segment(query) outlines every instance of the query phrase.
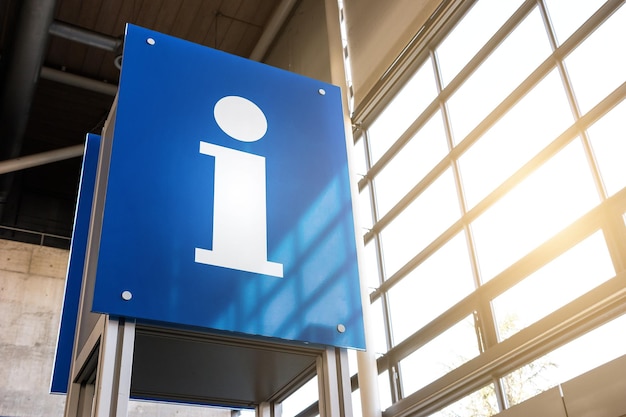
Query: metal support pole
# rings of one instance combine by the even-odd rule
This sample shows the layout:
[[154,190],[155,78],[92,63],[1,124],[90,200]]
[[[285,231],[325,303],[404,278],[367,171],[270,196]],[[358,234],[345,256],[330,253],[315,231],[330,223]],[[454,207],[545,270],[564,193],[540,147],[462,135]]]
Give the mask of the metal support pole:
[[282,417],[282,405],[274,402],[262,402],[257,406],[256,411],[256,417]]
[[[359,232],[362,230],[360,220],[358,215],[359,211],[355,203],[358,199],[357,181],[354,172],[350,169],[351,181],[351,189],[353,205],[353,213],[355,213],[355,226],[361,288],[361,296],[363,308],[363,318],[365,330],[366,350],[357,352],[358,375],[362,412],[363,417],[378,417],[382,415],[379,397],[378,376],[378,370],[374,349],[373,320],[371,316],[371,305],[369,299],[365,276],[366,272],[363,239]],[[343,92],[342,96],[346,142],[349,166],[353,166],[352,157],[353,146],[352,123],[348,112],[349,106],[347,93],[348,89],[346,78],[343,50],[341,35],[339,6],[337,0],[325,0],[327,29],[328,33],[329,53],[332,83],[341,87]]]
[[255,417],[271,417],[271,407],[269,402],[262,402],[257,406],[255,415],[257,416]]
[[317,368],[319,391],[319,413],[320,417],[351,417],[353,414],[352,410],[350,377],[349,373],[348,364],[347,350],[337,348],[327,347],[317,361]]
[[97,336],[93,338],[93,350],[97,352],[94,365],[94,356],[79,355],[73,365],[74,369],[88,368],[88,372],[84,372],[71,382],[67,397],[65,417],[126,417],[129,404],[135,334],[135,321],[120,319],[103,316],[104,322]]
[[116,349],[118,354],[115,363],[117,372],[113,381],[112,400],[115,405],[115,413],[111,413],[111,416],[122,417],[127,417],[128,405],[130,397],[132,369],[135,335],[135,321],[126,319],[121,325],[122,328],[119,332],[118,342],[120,350]]
[[132,362],[134,346],[135,322],[108,317],[102,337],[96,384],[96,389],[94,401],[94,417],[126,417],[130,392],[130,384],[132,369]]

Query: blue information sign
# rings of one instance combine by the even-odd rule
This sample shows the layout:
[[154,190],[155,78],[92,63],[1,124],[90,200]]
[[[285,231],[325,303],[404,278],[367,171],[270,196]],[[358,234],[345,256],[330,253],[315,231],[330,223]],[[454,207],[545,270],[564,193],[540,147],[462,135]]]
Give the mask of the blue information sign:
[[342,347],[365,348],[354,230],[340,90],[335,86],[131,25],[126,35],[93,303],[93,311],[157,322]]

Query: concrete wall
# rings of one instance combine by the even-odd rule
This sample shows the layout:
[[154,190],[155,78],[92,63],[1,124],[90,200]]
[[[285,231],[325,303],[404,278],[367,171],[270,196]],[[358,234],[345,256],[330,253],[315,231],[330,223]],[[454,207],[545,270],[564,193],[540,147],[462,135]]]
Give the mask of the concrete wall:
[[8,241],[0,240],[0,416],[60,416],[63,412],[65,397],[49,394],[49,385],[55,349],[59,318],[61,309],[68,255],[68,251]]
[[[15,242],[0,240],[0,416],[48,417],[64,415],[65,395],[53,395],[48,393],[64,290],[64,285],[69,251]],[[191,406],[132,401],[129,408],[129,416],[145,416],[156,417],[175,416],[198,417],[231,417],[230,410]]]

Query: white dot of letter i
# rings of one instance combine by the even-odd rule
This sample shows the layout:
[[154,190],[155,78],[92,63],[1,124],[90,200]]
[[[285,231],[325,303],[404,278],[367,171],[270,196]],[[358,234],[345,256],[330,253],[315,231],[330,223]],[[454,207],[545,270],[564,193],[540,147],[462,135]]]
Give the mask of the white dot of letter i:
[[[199,153],[215,157],[214,192],[213,242],[212,250],[195,248],[195,262],[278,277],[283,277],[283,264],[267,261],[266,174],[264,157],[201,141]],[[261,109],[251,101],[239,96],[226,96],[219,100],[214,107],[214,117],[219,127],[232,138],[244,142],[253,142],[262,138],[267,130],[267,121]]]

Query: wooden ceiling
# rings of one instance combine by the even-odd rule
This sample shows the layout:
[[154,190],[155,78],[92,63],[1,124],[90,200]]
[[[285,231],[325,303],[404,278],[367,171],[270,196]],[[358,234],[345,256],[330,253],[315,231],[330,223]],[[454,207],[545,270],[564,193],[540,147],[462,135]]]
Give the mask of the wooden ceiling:
[[[281,0],[56,0],[53,24],[84,30],[112,40],[122,39],[126,23],[134,24],[244,57],[249,57]],[[8,199],[0,212],[0,237],[38,243],[42,236],[14,230],[21,229],[66,237],[71,235],[81,162],[79,157],[15,172]],[[113,95],[56,81],[47,76],[42,76],[37,83],[33,97],[20,155],[29,155],[83,143],[86,133],[100,133],[113,99]],[[58,36],[49,35],[43,65],[44,71],[75,75],[93,81],[102,86],[117,85],[120,72],[114,61],[121,51],[110,51]],[[45,3],[53,0],[4,0],[0,5],[0,88],[6,88],[5,76],[14,46],[13,42],[19,21],[20,6],[27,1]],[[49,245],[67,247],[69,240],[60,238],[46,237],[43,242]],[[7,111],[7,102],[0,110]]]
[[[241,56],[249,56],[261,34],[266,23],[278,0],[82,0],[59,0],[55,17],[59,21],[71,24],[120,39],[124,33],[125,24],[130,23],[218,49]],[[86,74],[96,79],[116,82],[119,72],[113,63],[116,54],[52,36],[46,60],[48,65],[82,75]]]

